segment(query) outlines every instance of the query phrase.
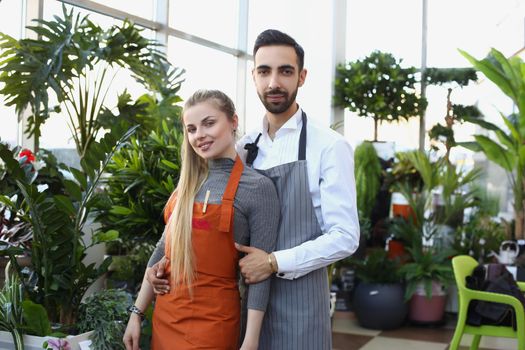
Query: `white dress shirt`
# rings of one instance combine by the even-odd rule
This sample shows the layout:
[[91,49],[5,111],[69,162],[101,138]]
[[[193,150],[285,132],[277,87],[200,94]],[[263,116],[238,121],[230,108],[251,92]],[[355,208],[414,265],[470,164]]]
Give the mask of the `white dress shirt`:
[[[357,212],[354,171],[353,150],[346,140],[339,134],[328,128],[316,125],[312,119],[308,117],[306,156],[310,192],[315,212],[323,234],[315,239],[289,249],[274,252],[278,267],[279,277],[287,279],[297,278],[348,256],[357,249],[359,241],[359,224]],[[237,144],[237,150],[243,159],[247,158],[244,144],[254,142],[258,135],[262,133],[258,145],[259,149],[257,157],[253,164],[256,169],[266,169],[283,164],[297,161],[299,140],[302,123],[302,112],[300,108],[276,133],[273,141],[268,134],[268,120],[264,117],[261,129],[246,134]]]

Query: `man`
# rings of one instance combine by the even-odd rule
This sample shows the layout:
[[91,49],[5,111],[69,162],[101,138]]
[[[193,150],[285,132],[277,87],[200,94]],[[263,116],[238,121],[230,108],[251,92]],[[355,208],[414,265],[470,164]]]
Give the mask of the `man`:
[[[261,171],[274,181],[280,199],[281,213],[276,250],[269,254],[253,247],[237,246],[238,250],[247,254],[239,261],[240,269],[247,283],[257,283],[272,276],[271,294],[261,333],[259,349],[314,350],[331,349],[331,334],[329,314],[329,290],[326,266],[351,254],[357,249],[359,238],[359,227],[357,213],[352,149],[342,136],[327,128],[317,126],[296,103],[297,90],[304,84],[307,74],[304,64],[304,51],[296,41],[286,34],[276,30],[266,30],[257,37],[253,52],[255,64],[252,74],[259,97],[267,110],[260,129],[247,134],[238,142],[238,152],[245,157],[246,163]],[[147,276],[153,285],[158,285],[153,268]]]

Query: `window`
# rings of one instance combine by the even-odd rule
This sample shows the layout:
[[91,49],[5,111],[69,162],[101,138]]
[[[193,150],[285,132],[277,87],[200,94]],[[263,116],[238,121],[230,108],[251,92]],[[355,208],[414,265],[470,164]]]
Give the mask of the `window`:
[[398,59],[403,58],[403,65],[421,66],[421,33],[422,9],[421,0],[388,1],[376,0],[355,0],[347,3],[347,35],[346,54],[347,58],[352,60],[365,57],[375,50],[392,53]]
[[151,20],[153,18],[155,2],[154,0],[134,0],[130,1],[114,0],[91,0],[94,2],[122,11],[126,12],[130,14]]
[[428,10],[428,60],[429,66],[448,67],[470,67],[469,62],[456,50],[459,48],[478,58],[484,57],[489,51],[491,47],[495,47],[509,57],[523,47],[524,38],[523,25],[525,10],[523,2],[512,0],[502,0],[497,2],[469,0],[461,1],[443,0],[437,2],[429,1]]
[[184,0],[170,0],[169,18],[170,27],[183,31],[226,46],[235,48],[237,46],[238,16],[238,0],[223,0],[219,1],[213,0],[194,0],[190,1]]
[[[309,117],[328,127],[330,120],[331,111],[332,67],[332,52],[333,48],[332,29],[332,2],[327,2],[311,0],[291,0],[287,1],[275,0],[266,0],[264,1],[250,1],[249,10],[248,51],[251,53],[255,39],[261,32],[267,29],[278,29],[292,36],[305,49],[305,67],[308,71],[305,83],[299,90],[297,100]],[[253,92],[248,89],[254,85],[250,75],[247,80],[247,107],[246,130],[250,130],[249,126],[257,123],[264,112],[253,88]],[[248,62],[249,73],[253,67],[253,62]],[[254,117],[257,121],[251,121]]]
[[184,80],[180,92],[182,98],[184,99],[190,96],[195,90],[202,89],[218,89],[224,92],[234,101],[236,97],[236,58],[229,54],[192,43],[188,41],[172,37],[168,39],[168,57],[171,63],[175,66],[185,69]]

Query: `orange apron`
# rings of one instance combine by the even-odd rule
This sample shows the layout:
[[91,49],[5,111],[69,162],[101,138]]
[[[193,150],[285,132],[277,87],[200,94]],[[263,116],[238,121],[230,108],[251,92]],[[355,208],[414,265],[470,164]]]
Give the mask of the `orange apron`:
[[[182,284],[176,287],[172,281],[170,284],[170,293],[157,296],[153,317],[152,350],[204,349],[239,349],[240,297],[237,282],[238,253],[234,247],[233,232],[233,203],[240,178],[244,167],[242,161],[237,157],[224,193],[221,204],[207,204],[206,213],[203,213],[203,203],[195,203],[193,208],[192,239],[195,261],[196,276],[192,286],[194,297],[190,297],[187,285]],[[165,221],[170,216],[175,204],[173,199],[166,206]],[[165,256],[170,257],[169,237],[166,237]],[[167,273],[169,276],[170,270],[168,265]]]

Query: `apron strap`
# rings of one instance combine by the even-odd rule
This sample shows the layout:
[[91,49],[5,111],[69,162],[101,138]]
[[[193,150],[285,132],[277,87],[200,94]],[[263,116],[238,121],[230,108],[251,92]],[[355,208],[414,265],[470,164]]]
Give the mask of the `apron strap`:
[[[299,144],[298,156],[298,160],[306,160],[306,144],[307,132],[306,128],[307,122],[307,118],[306,113],[302,110],[302,127],[300,135]],[[246,163],[249,167],[253,167],[253,163],[256,158],[258,154],[258,143],[262,134],[263,133],[259,133],[256,139],[253,143],[247,143],[243,148],[247,150]]]
[[305,160],[306,154],[306,148],[307,128],[307,119],[306,115],[304,111],[302,111],[302,127],[300,135],[299,143],[298,160]]
[[220,218],[219,225],[219,231],[224,232],[229,232],[230,230],[231,222],[233,214],[233,208],[234,200],[238,186],[244,167],[243,163],[238,155],[237,156],[235,162],[224,193],[222,199]]

